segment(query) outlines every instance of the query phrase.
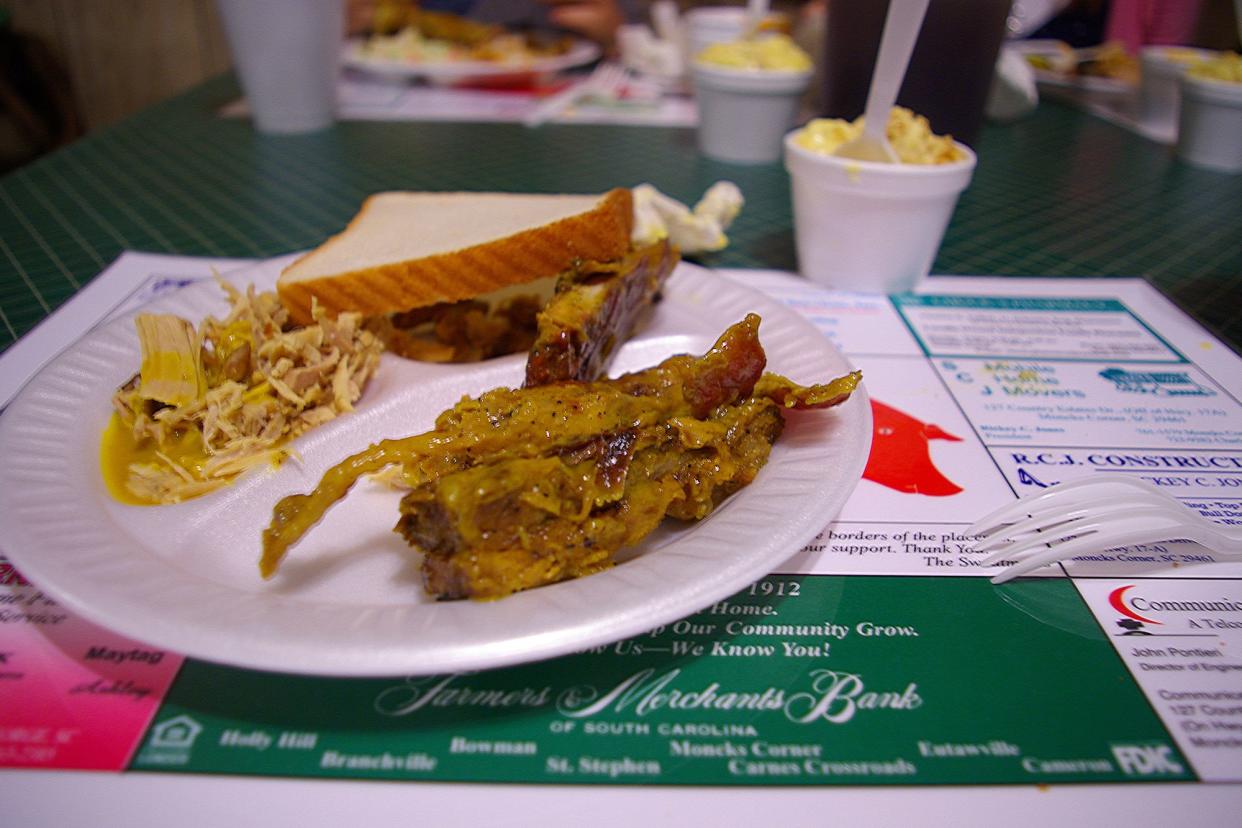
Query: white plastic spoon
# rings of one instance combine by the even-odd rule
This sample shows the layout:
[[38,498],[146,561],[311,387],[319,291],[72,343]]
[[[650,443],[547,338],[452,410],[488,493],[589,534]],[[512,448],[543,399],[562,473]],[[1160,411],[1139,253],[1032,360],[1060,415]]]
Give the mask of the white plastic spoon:
[[770,7],[770,0],[748,0],[746,20],[744,34],[744,39],[751,39],[756,36],[763,21],[767,18]]
[[887,140],[886,132],[889,116],[905,74],[928,4],[929,0],[890,0],[889,6],[866,104],[863,131],[858,138],[841,145],[834,154],[841,157],[864,161],[898,163],[899,159]]

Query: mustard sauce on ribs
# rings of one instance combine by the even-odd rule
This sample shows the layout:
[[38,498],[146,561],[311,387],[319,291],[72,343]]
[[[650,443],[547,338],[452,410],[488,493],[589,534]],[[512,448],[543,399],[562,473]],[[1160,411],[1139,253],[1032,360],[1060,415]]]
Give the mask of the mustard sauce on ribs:
[[488,599],[606,569],[616,551],[639,542],[667,516],[700,520],[731,493],[751,482],[765,463],[783,425],[781,408],[825,408],[846,400],[861,378],[857,371],[823,385],[801,386],[765,370],[766,357],[758,338],[759,316],[752,314],[728,329],[704,356],[674,355],[657,366],[613,379],[496,389],[462,401],[438,417],[434,430],[407,438],[383,440],[330,469],[313,492],[281,499],[263,536],[262,575],[271,577],[287,552],[360,477],[397,463],[410,492],[403,497],[397,531],[423,553],[424,586],[436,597]]

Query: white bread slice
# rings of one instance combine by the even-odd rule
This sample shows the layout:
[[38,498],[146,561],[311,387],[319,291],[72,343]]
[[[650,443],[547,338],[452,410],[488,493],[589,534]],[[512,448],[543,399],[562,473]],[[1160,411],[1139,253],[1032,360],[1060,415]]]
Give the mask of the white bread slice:
[[621,258],[629,250],[633,218],[631,190],[619,187],[602,196],[489,193],[386,192],[370,196],[344,231],[290,264],[280,275],[276,290],[296,323],[310,323],[312,297],[332,315],[345,311],[359,311],[365,316],[404,311],[437,303],[480,297],[501,289],[555,276],[582,261],[606,262]]

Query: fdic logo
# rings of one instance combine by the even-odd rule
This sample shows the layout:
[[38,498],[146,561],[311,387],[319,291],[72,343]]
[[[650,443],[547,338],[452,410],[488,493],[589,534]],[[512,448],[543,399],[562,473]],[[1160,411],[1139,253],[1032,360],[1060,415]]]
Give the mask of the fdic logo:
[[1142,745],[1130,744],[1114,744],[1110,746],[1114,757],[1120,768],[1126,775],[1153,776],[1183,775],[1186,769],[1174,756],[1172,748],[1166,744],[1155,743]]

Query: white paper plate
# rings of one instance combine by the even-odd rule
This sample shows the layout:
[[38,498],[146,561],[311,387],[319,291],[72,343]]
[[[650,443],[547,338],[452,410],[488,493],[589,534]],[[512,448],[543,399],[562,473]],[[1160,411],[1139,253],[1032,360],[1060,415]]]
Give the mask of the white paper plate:
[[504,63],[492,61],[441,61],[437,62],[378,58],[366,54],[362,51],[363,41],[353,40],[346,43],[342,59],[345,67],[391,78],[423,79],[442,84],[545,75],[587,64],[597,59],[601,54],[598,46],[590,41],[575,40],[570,49],[563,54],[537,58],[521,63]]
[[1125,95],[1135,93],[1137,86],[1118,79],[1099,76],[1070,76],[1045,70],[1034,69],[1034,77],[1038,85],[1054,88],[1078,90],[1104,95]]
[[[1037,84],[1050,88],[1076,90],[1103,95],[1124,95],[1136,92],[1136,85],[1119,79],[1101,76],[1069,74],[1052,70],[1032,67],[1032,71]],[[1060,58],[1068,47],[1061,41],[1047,39],[1010,41],[1005,45],[1016,50],[1025,56],[1042,56],[1054,60]]]
[[[112,630],[185,655],[251,668],[329,675],[425,674],[495,667],[555,656],[629,637],[695,612],[740,590],[794,554],[835,516],[860,479],[871,442],[870,406],[861,387],[846,404],[828,411],[794,413],[759,478],[698,524],[662,528],[607,572],[486,603],[432,601],[422,592],[417,557],[394,531],[399,494],[364,480],[292,552],[273,581],[259,578],[260,535],[279,497],[312,489],[326,468],[378,439],[426,431],[437,414],[464,395],[522,382],[524,357],[517,355],[470,366],[433,366],[387,356],[356,410],[303,436],[295,444],[304,461],[253,471],[225,490],[177,506],[135,507],[118,504],[106,493],[98,469],[99,436],[109,416],[111,392],[134,373],[140,355],[130,316],[92,332],[43,370],[0,418],[0,547],[21,572],[72,610]],[[674,352],[702,353],[729,324],[754,310],[771,369],[801,382],[824,381],[850,370],[846,361],[810,323],[773,300],[705,269],[681,265],[646,327],[617,353],[613,375],[654,364]],[[148,308],[197,320],[228,307],[218,286],[204,282],[160,299]],[[235,284],[270,288],[287,258],[229,274]]]

